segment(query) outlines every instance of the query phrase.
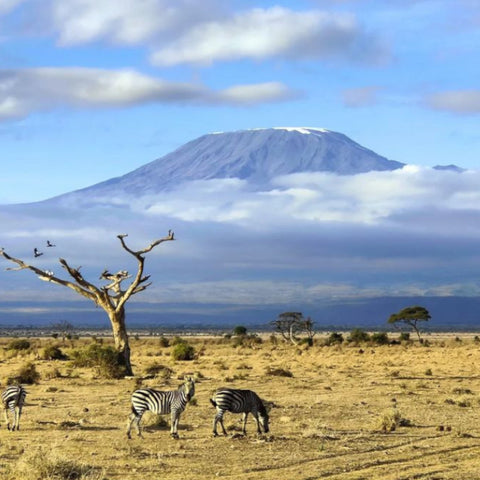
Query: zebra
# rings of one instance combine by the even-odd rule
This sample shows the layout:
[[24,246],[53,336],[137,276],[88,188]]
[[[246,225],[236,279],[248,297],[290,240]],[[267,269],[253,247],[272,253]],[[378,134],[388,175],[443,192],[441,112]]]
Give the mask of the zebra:
[[243,424],[242,433],[246,436],[246,425],[248,413],[252,413],[256,421],[258,434],[262,434],[261,425],[265,433],[269,433],[269,417],[265,407],[262,401],[256,393],[250,390],[245,390],[226,388],[221,388],[216,391],[210,401],[217,410],[213,424],[213,435],[217,437],[217,422],[220,422],[224,435],[227,435],[223,421],[223,416],[226,410],[235,413],[243,413]]
[[[1,394],[1,398],[4,410],[5,418],[7,425],[8,430],[19,430],[20,426],[19,427],[20,418],[25,399],[27,393],[25,389],[20,385],[11,385],[6,388]],[[11,427],[8,412],[10,411],[13,416],[13,423]]]
[[171,435],[174,439],[179,437],[177,432],[179,419],[181,414],[185,409],[187,404],[193,397],[195,393],[195,383],[193,378],[187,377],[184,382],[177,390],[169,391],[160,391],[150,388],[136,390],[132,395],[132,412],[128,418],[127,437],[131,439],[131,428],[134,421],[138,435],[141,436],[140,422],[145,411],[149,410],[153,413],[158,414],[166,414],[171,413]]

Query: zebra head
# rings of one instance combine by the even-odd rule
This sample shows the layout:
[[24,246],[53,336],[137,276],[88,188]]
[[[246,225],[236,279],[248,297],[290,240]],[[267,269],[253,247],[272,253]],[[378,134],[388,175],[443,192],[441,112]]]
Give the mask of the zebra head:
[[259,415],[259,421],[261,426],[263,427],[264,433],[268,433],[269,431],[269,416],[265,407],[261,406],[264,407],[260,409],[258,413]]
[[184,383],[182,387],[186,397],[187,401],[190,401],[193,397],[195,393],[195,382],[193,378],[191,377],[186,377]]

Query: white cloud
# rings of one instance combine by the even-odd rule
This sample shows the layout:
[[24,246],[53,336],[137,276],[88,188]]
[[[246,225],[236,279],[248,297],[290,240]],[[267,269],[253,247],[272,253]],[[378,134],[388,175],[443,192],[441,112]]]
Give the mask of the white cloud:
[[362,87],[347,89],[342,92],[342,96],[343,102],[346,106],[351,107],[361,107],[374,105],[377,101],[377,94],[382,88],[377,86],[369,86],[365,87]]
[[125,0],[113,3],[109,0],[50,0],[43,15],[50,28],[57,36],[60,45],[69,46],[101,41],[121,45],[141,45],[152,49],[151,59],[154,64],[166,66],[188,63],[208,65],[217,61],[225,61],[247,58],[262,60],[272,57],[317,59],[330,57],[370,63],[384,63],[389,57],[389,52],[358,23],[354,15],[343,13],[338,14],[317,10],[296,11],[278,6],[267,8],[255,8],[235,13],[228,12],[228,5],[218,0]]
[[155,65],[169,66],[185,63],[208,65],[217,61],[228,61],[246,58],[262,60],[272,57],[307,59],[336,57],[382,64],[387,59],[388,53],[380,47],[376,39],[370,37],[357,22],[354,16],[347,14],[334,14],[318,11],[297,12],[276,6],[268,9],[257,8],[237,14],[226,20],[206,22],[195,25],[190,30],[167,45],[156,50],[150,58]]
[[267,82],[262,84],[232,86],[222,91],[218,96],[219,101],[234,104],[244,105],[255,104],[260,102],[264,103],[270,101],[276,102],[283,99],[290,99],[298,95],[282,83],[278,82]]
[[119,107],[149,102],[250,105],[251,104],[283,100],[291,96],[287,87],[279,83],[267,83],[235,86],[231,89],[215,91],[197,83],[170,82],[142,74],[133,70],[112,70],[81,68],[31,68],[33,69],[0,70],[0,119],[22,117],[39,110],[48,110],[59,107],[75,107],[79,108],[96,107]]
[[193,0],[123,0],[116,2],[109,0],[50,0],[50,16],[51,28],[57,32],[60,44],[64,46],[77,45],[101,40],[105,40],[116,44],[133,45],[150,41],[160,35],[177,33],[187,27],[192,22],[197,22],[210,17],[217,9],[218,2],[207,0],[200,2]]
[[3,15],[8,13],[14,9],[22,3],[26,1],[24,0],[1,0],[0,3],[0,15]]
[[[291,222],[343,222],[369,225],[380,224],[386,221],[400,221],[398,215],[405,216],[407,212],[432,210],[450,212],[465,210],[480,212],[480,171],[468,171],[461,174],[414,166],[407,166],[396,171],[374,172],[341,176],[329,173],[315,172],[286,175],[275,179],[270,190],[253,191],[245,181],[234,179],[217,179],[189,182],[168,193],[138,198],[124,197],[121,201],[137,212],[146,212],[150,215],[164,215],[190,222],[207,221],[232,223],[244,226],[259,225],[263,227]],[[422,228],[421,222],[417,227]]]
[[426,101],[427,105],[431,108],[437,110],[441,110],[459,114],[476,114],[480,113],[480,90],[472,89],[470,90],[456,90],[440,92],[429,96]]
[[[245,180],[223,179],[189,182],[165,193],[139,198],[129,197],[107,198],[116,206],[98,208],[72,204],[64,210],[46,204],[39,208],[29,206],[0,209],[0,219],[6,227],[1,233],[0,244],[11,255],[33,261],[44,268],[62,273],[57,257],[67,258],[73,266],[83,265],[82,273],[96,283],[102,268],[135,270],[135,262],[121,249],[116,234],[124,232],[129,233],[132,246],[142,248],[171,228],[175,230],[177,241],[168,243],[149,255],[148,272],[155,280],[148,294],[148,301],[253,304],[287,304],[314,302],[320,299],[357,298],[382,296],[477,295],[479,286],[475,273],[479,269],[478,246],[480,239],[480,171],[457,173],[410,166],[391,172],[372,172],[350,176],[341,176],[325,173],[295,174],[277,178],[273,190],[255,191]],[[45,255],[33,260],[32,248],[44,246],[47,238],[58,244],[55,249],[44,249]],[[18,273],[0,276],[0,282],[26,282],[29,274]]]

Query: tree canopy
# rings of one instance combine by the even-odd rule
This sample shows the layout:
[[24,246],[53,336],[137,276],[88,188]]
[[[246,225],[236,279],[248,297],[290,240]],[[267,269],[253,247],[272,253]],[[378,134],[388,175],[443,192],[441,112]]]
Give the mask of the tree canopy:
[[309,316],[306,320],[301,312],[284,312],[279,314],[276,320],[272,321],[271,323],[275,330],[280,333],[285,340],[298,345],[299,340],[296,335],[302,332],[307,334],[308,341],[311,345],[315,333],[313,329],[314,322]]
[[427,309],[421,306],[411,306],[402,309],[397,313],[391,314],[388,320],[388,323],[393,324],[403,323],[412,327],[417,334],[420,341],[421,341],[420,333],[419,329],[417,325],[419,322],[431,320],[431,316]]

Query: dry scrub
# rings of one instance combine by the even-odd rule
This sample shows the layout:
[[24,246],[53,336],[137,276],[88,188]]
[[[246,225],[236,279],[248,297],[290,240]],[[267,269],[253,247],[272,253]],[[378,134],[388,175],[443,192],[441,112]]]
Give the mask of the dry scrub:
[[[170,337],[131,338],[132,360],[136,378],[104,378],[101,369],[75,363],[76,351],[82,351],[92,343],[92,339],[80,339],[57,345],[69,359],[54,360],[44,352],[53,345],[52,339],[28,339],[27,348],[11,348],[11,339],[0,339],[0,377],[3,388],[7,378],[16,376],[25,365],[33,365],[41,378],[29,387],[19,432],[8,432],[2,419],[0,434],[0,478],[7,480],[66,479],[92,480],[152,478],[209,480],[224,477],[239,479],[306,479],[326,478],[338,480],[479,479],[480,429],[479,415],[480,401],[480,351],[473,335],[462,337],[460,342],[453,336],[429,337],[427,345],[409,342],[389,345],[323,343],[328,336],[317,336],[313,347],[287,345],[266,335],[261,343],[258,339],[241,342],[219,336],[187,339],[196,352],[192,360],[176,360],[173,354],[176,342]],[[170,439],[168,422],[149,414],[145,415],[144,439],[127,440],[125,431],[131,393],[140,386],[150,386],[160,389],[174,389],[185,375],[194,375],[197,381],[195,401],[182,413],[178,440]],[[230,435],[226,438],[212,436],[213,409],[208,401],[211,393],[221,385],[253,389],[265,400],[270,410],[271,433],[257,437],[253,419],[248,420],[247,437],[240,436],[241,416],[226,413],[225,423]]]

